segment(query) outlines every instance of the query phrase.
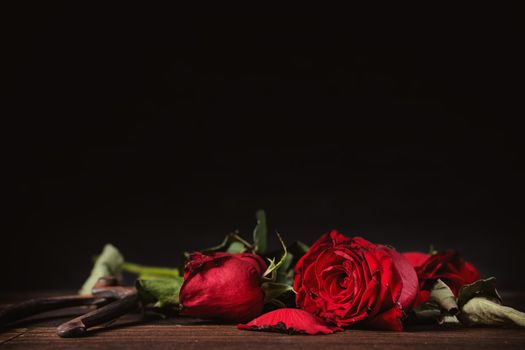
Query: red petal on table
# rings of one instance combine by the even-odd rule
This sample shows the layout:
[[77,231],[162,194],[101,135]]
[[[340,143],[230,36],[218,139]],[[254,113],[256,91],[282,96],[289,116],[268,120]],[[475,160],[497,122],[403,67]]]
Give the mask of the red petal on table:
[[320,318],[312,314],[300,309],[286,308],[282,308],[267,313],[257,318],[246,324],[238,324],[239,329],[259,331],[278,332],[290,334],[309,334],[313,335],[318,334],[331,334],[337,331],[342,331],[340,327],[332,326]]

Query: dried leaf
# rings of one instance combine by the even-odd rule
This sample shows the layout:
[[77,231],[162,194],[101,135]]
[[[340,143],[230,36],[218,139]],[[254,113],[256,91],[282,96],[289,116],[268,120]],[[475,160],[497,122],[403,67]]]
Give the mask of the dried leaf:
[[460,314],[458,314],[458,318],[463,324],[471,326],[474,325],[499,326],[514,326],[525,327],[525,313],[521,312],[510,307],[504,306],[483,297],[476,297],[471,299],[465,304],[463,306]]
[[490,300],[492,300],[498,303],[503,302],[499,294],[496,289],[496,278],[491,277],[486,279],[481,279],[471,284],[465,285],[459,290],[458,297],[458,304],[460,308],[464,305],[471,299],[475,297],[484,297]]
[[454,315],[458,313],[459,309],[454,295],[450,288],[441,280],[439,278],[434,285],[430,292],[429,301],[434,303],[438,305],[441,309],[449,315]]
[[469,326],[481,325],[490,326],[514,326],[525,327],[525,313],[521,312],[510,307],[501,305],[502,301],[496,289],[496,279],[492,276],[491,278],[479,280],[471,284],[463,286],[459,291],[458,302],[461,311],[457,316],[462,323]]

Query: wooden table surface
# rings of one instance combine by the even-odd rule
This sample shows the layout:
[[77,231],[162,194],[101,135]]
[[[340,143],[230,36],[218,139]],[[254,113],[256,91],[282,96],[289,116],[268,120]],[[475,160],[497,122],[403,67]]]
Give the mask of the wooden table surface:
[[[205,321],[185,318],[158,319],[141,321],[140,315],[132,314],[122,318],[110,326],[94,330],[87,336],[81,338],[63,339],[56,336],[56,326],[72,317],[79,310],[72,309],[40,315],[37,319],[30,322],[24,321],[11,328],[0,330],[0,348],[5,349],[175,349],[235,349],[246,348],[269,349],[299,349],[303,350],[324,347],[328,349],[370,349],[375,348],[402,349],[469,349],[525,349],[525,329],[462,328],[452,327],[420,326],[408,328],[405,332],[392,332],[348,329],[344,332],[323,336],[305,336],[258,332],[240,331],[233,325],[218,324]],[[525,310],[525,293],[508,293],[503,295],[506,304]],[[2,295],[0,302],[4,304],[32,296],[27,294]],[[38,297],[49,293],[37,293]]]

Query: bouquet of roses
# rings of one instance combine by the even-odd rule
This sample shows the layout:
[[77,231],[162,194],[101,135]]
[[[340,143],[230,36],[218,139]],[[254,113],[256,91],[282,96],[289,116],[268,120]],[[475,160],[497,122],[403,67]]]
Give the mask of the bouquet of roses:
[[504,325],[525,326],[525,314],[502,305],[501,299],[496,290],[494,278],[482,279],[476,268],[453,251],[423,253],[417,252],[400,253],[390,246],[372,243],[361,237],[349,237],[335,231],[324,234],[310,247],[301,242],[286,246],[279,234],[282,252],[267,252],[267,229],[265,211],[257,211],[257,223],[253,235],[253,243],[246,241],[236,232],[227,236],[220,246],[186,254],[183,275],[178,269],[147,267],[126,262],[112,245],[106,246],[82,292],[88,292],[98,278],[107,274],[118,275],[123,271],[139,274],[136,284],[142,304],[152,305],[162,312],[175,310],[179,315],[238,323],[238,329],[306,334],[328,334],[351,327],[360,327],[387,330],[400,331],[408,324],[433,322],[440,323],[457,323],[465,326],[482,325],[499,326]]

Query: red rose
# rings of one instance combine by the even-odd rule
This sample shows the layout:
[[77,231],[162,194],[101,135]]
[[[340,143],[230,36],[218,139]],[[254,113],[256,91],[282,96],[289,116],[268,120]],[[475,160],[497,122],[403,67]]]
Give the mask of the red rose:
[[361,322],[369,326],[382,329],[402,330],[401,320],[405,312],[410,310],[418,294],[418,280],[414,269],[404,257],[389,247],[373,244],[360,237],[349,238],[335,231],[322,236],[298,262],[295,271],[294,288],[297,292],[296,301],[299,307],[324,319],[338,326],[348,326]]
[[204,318],[220,319],[235,322],[243,322],[248,321],[261,314],[264,303],[264,293],[261,287],[261,277],[267,266],[262,258],[254,254],[240,254],[218,253],[207,255],[199,253],[193,253],[186,265],[184,275],[184,281],[179,294],[182,315]]
[[479,272],[475,269],[473,265],[461,258],[457,252],[453,251],[447,251],[432,255],[418,252],[408,252],[403,254],[414,267],[419,278],[420,292],[417,302],[419,304],[428,300],[431,288],[436,280],[440,279],[447,284],[456,296],[463,285],[472,283],[476,281],[480,278]]

